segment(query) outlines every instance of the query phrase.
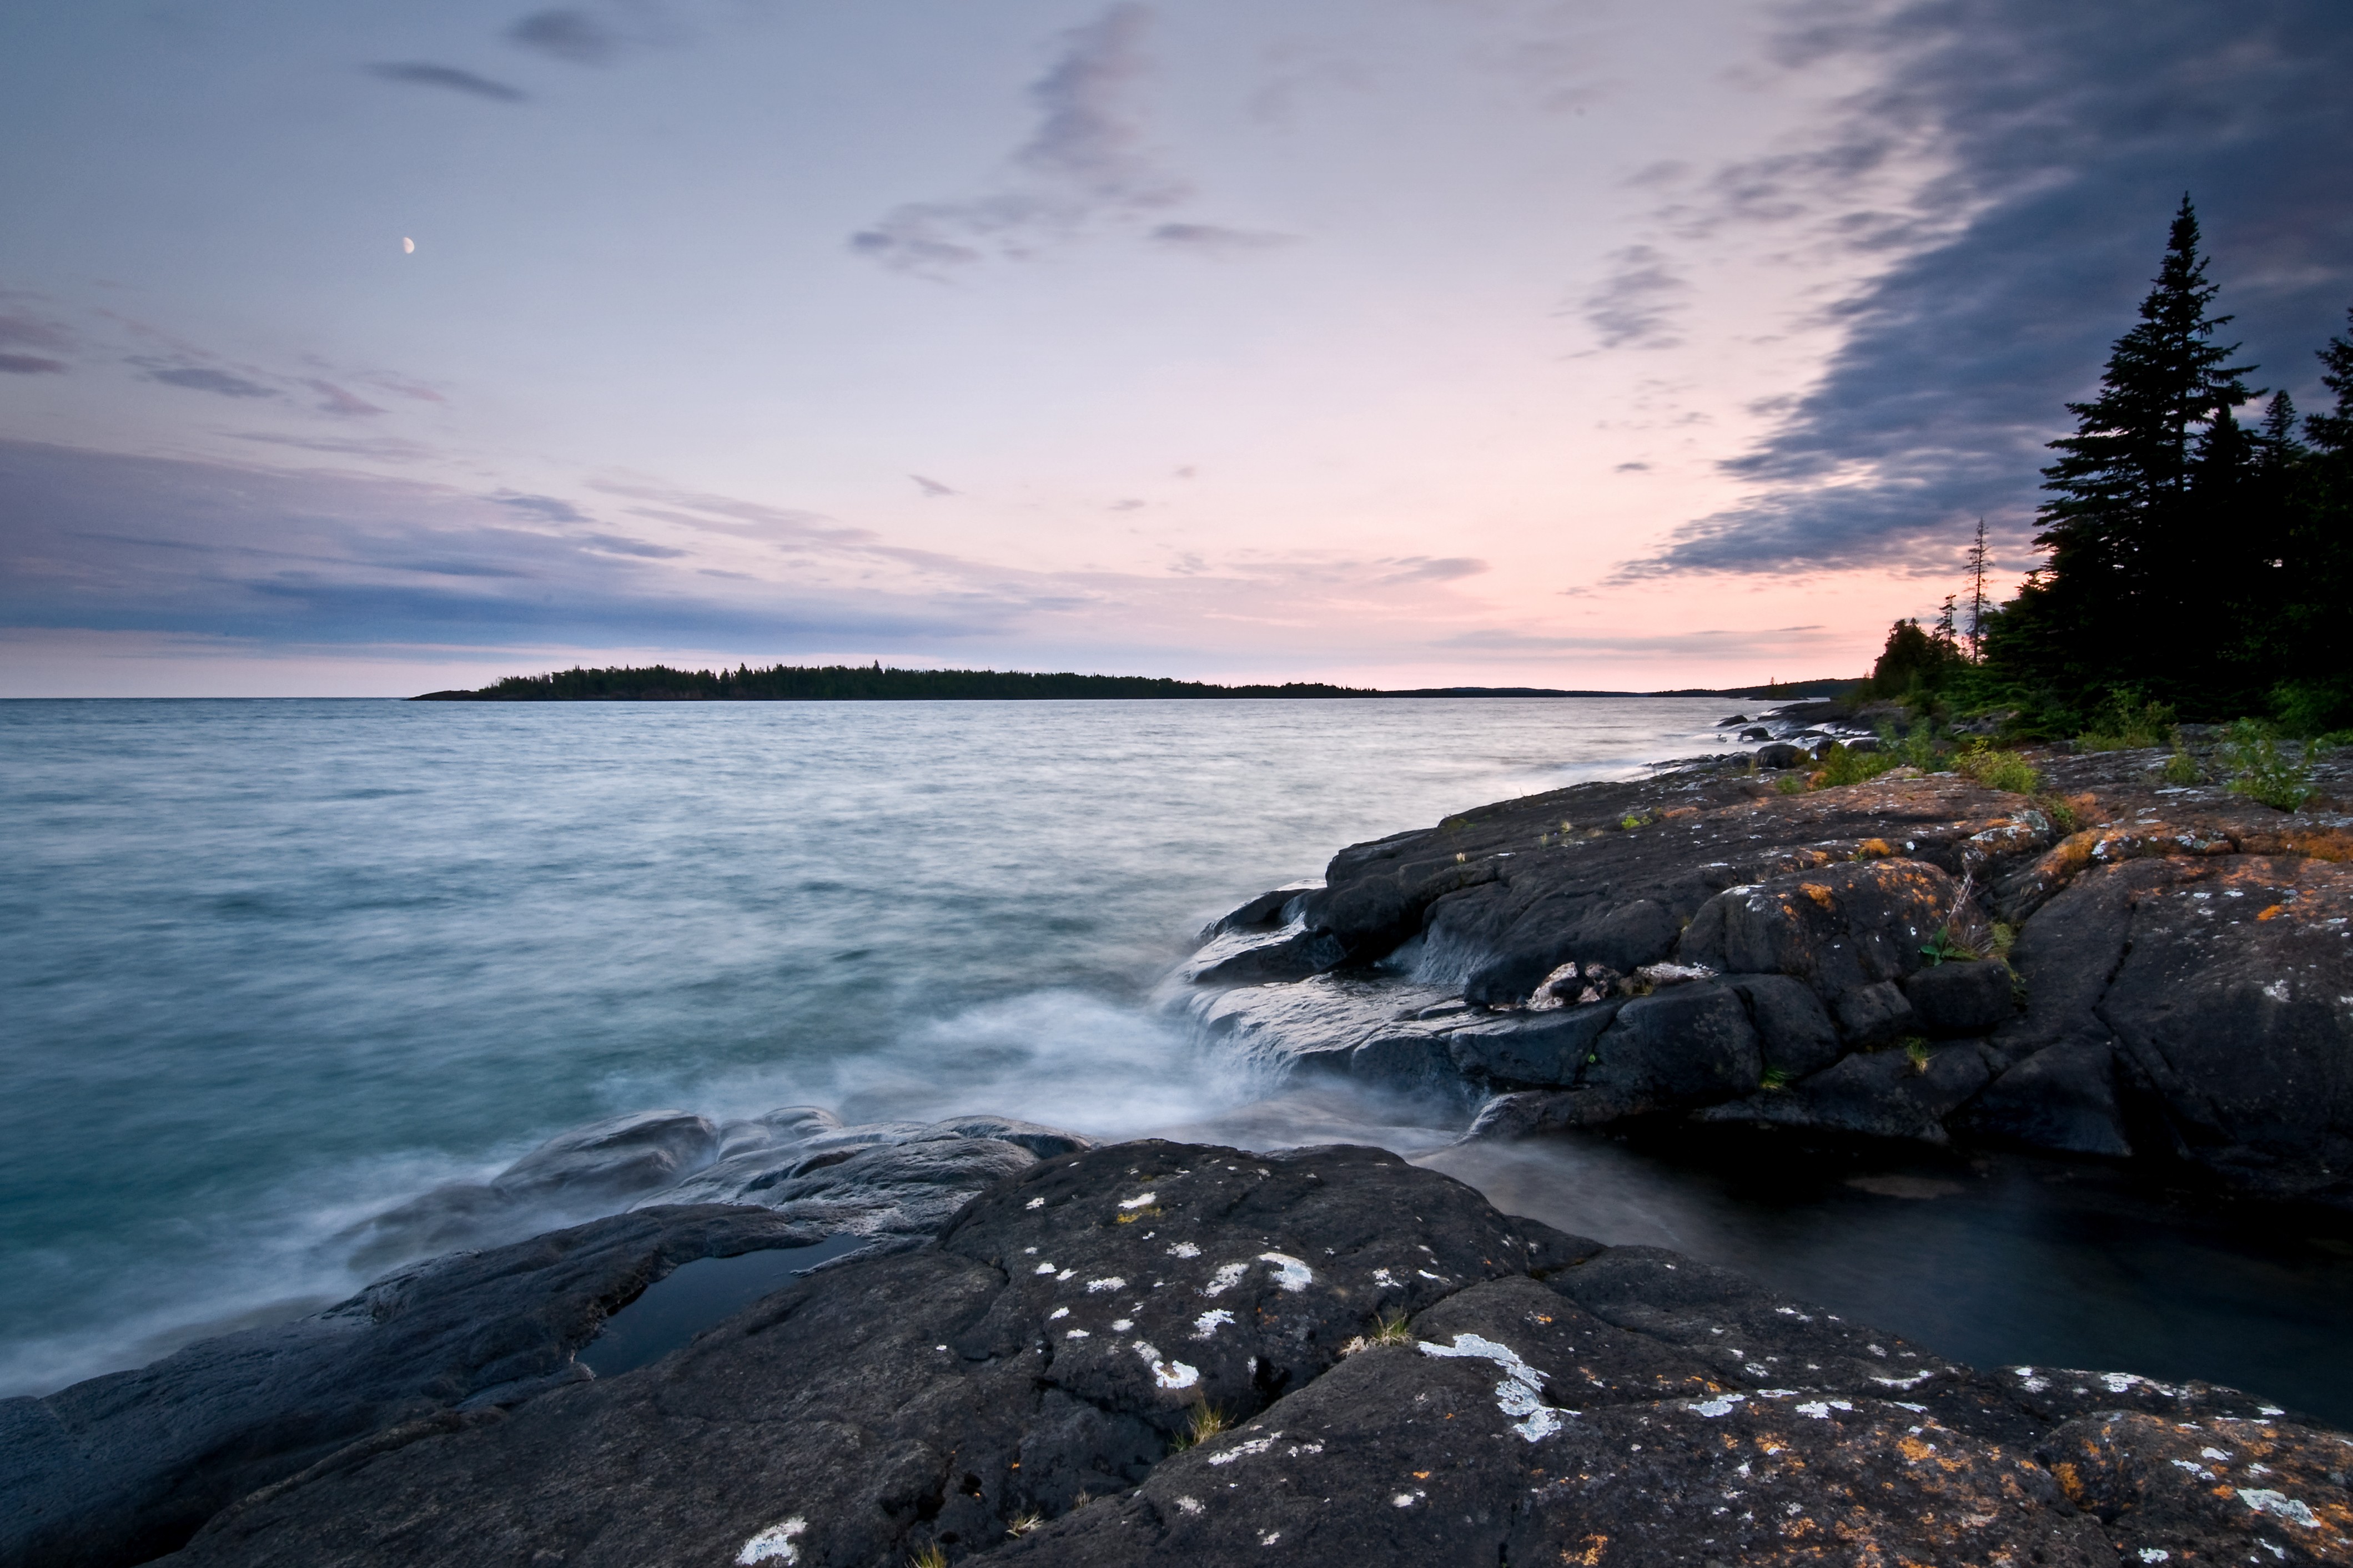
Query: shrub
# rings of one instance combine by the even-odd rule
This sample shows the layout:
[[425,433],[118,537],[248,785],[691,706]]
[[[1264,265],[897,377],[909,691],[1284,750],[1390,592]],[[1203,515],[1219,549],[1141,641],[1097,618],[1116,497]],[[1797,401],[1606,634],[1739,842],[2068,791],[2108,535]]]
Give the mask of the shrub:
[[2284,811],[2294,811],[2313,795],[2309,746],[2298,760],[2291,763],[2282,752],[2276,730],[2267,722],[2244,719],[2229,726],[2221,753],[2222,763],[2232,775],[2226,788]]
[[1968,752],[1957,761],[1959,770],[1986,789],[2031,795],[2041,788],[2042,781],[2038,772],[2022,754],[2012,751],[1982,749]]
[[2161,770],[2162,779],[2168,784],[2184,786],[2194,785],[2204,782],[2204,772],[2189,752],[2179,730],[2175,734],[2173,751]]
[[2147,748],[2163,744],[2172,730],[2175,713],[2169,705],[2140,699],[2131,689],[2120,687],[2114,689],[2106,701],[2074,741],[2078,752],[2099,752]]
[[1901,763],[1915,767],[1925,773],[1947,770],[1947,748],[1937,736],[1934,717],[1924,717],[1916,721],[1907,732],[1901,732],[1892,724],[1881,726],[1880,733],[1883,753]]
[[1807,777],[1800,773],[1786,773],[1778,780],[1775,786],[1778,794],[1792,795],[1806,793],[1809,785]]
[[1833,743],[1820,758],[1825,787],[1839,787],[1866,782],[1900,765],[1898,758],[1884,752],[1857,752],[1842,744]]

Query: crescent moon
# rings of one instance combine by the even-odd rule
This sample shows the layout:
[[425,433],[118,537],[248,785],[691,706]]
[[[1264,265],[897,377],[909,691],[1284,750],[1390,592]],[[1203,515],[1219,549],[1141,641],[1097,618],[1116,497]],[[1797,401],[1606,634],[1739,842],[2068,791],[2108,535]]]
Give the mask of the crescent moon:
[[402,247],[405,254],[414,253],[416,247],[413,238],[404,237],[402,241]]

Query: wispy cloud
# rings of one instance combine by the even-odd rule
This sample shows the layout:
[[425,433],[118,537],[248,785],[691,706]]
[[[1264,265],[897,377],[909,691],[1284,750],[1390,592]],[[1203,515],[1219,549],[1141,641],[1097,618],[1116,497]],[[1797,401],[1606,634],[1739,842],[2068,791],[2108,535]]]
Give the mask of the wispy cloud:
[[919,474],[913,474],[909,476],[926,498],[948,497],[959,494],[956,490],[944,483]]
[[[1148,70],[1145,45],[1153,22],[1149,9],[1133,3],[1115,5],[1091,22],[1063,34],[1056,62],[1027,90],[1039,113],[1036,131],[1012,155],[1005,187],[973,197],[904,204],[849,238],[852,249],[892,268],[934,277],[988,258],[1024,259],[1105,226],[1133,229],[1193,195],[1191,183],[1164,165],[1150,144],[1135,96]],[[1160,245],[1207,254],[1229,254],[1280,245],[1283,237],[1211,225],[1167,222],[1149,228],[1149,237]]]
[[281,395],[278,390],[248,378],[213,367],[173,363],[142,357],[131,361],[146,372],[146,379],[178,387],[241,399],[269,399]]
[[1672,269],[1666,256],[1649,244],[1637,244],[1620,249],[1609,258],[1613,270],[1582,302],[1581,311],[1605,347],[1670,348],[1683,341],[1671,329],[1674,310],[1691,291],[1691,284]]
[[502,491],[489,497],[494,503],[515,511],[553,522],[566,523],[586,523],[593,521],[569,502],[554,497],[511,491]]
[[328,381],[315,378],[306,378],[303,384],[319,395],[321,400],[316,406],[322,412],[347,417],[363,417],[385,414],[384,409]]
[[46,354],[17,352],[27,348],[62,353],[73,345],[72,336],[58,325],[23,311],[0,312],[0,374],[61,374],[69,369],[67,362]]
[[595,66],[609,63],[622,43],[617,32],[589,12],[574,6],[543,9],[523,16],[509,28],[506,36],[512,43],[567,63]]
[[525,102],[529,95],[520,89],[459,68],[427,62],[388,62],[373,64],[364,68],[370,75],[393,82],[439,89],[485,100],[511,103]]

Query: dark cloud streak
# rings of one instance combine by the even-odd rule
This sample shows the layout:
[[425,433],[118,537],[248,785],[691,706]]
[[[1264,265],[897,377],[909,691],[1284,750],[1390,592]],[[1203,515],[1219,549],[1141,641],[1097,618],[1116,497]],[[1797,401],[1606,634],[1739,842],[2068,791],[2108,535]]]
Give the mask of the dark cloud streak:
[[529,95],[521,89],[461,68],[427,62],[384,62],[364,67],[367,73],[385,80],[410,85],[431,87],[490,100],[510,103],[526,102]]
[[2060,7],[2034,0],[1941,0],[1901,5],[1874,24],[1856,25],[1851,6],[1810,5],[1783,43],[1789,63],[1803,66],[1838,50],[1867,48],[1885,63],[1882,85],[1855,102],[1850,133],[1816,158],[1746,163],[1715,182],[1715,216],[1724,222],[1770,222],[1833,205],[1844,183],[1877,170],[1891,136],[1908,136],[1952,159],[1911,216],[1857,210],[1829,217],[1857,246],[1910,252],[1833,312],[1849,332],[1823,376],[1759,447],[1726,465],[1756,490],[1743,505],[1685,526],[1660,554],[1625,569],[1631,577],[1676,571],[1767,573],[1892,564],[1946,570],[1973,518],[1984,513],[2015,549],[2030,528],[2044,442],[2065,428],[2063,403],[2089,390],[2155,268],[2171,207],[2185,188],[2198,200],[2225,308],[2269,383],[2305,392],[2313,377],[2311,355],[2353,295],[2353,15],[2336,0],[2277,0],[2221,8],[2195,0],[2122,0]]

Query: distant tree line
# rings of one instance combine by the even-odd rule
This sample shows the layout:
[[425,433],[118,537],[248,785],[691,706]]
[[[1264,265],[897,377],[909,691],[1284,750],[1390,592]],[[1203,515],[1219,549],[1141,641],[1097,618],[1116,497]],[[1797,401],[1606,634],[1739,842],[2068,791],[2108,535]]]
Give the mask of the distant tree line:
[[1226,686],[1166,679],[1078,674],[885,668],[879,661],[871,666],[776,667],[688,671],[665,666],[565,670],[533,676],[509,677],[483,689],[427,693],[418,700],[531,701],[579,700],[800,700],[1263,698],[1346,698],[1380,696],[1377,691],[1317,683]]
[[2137,323],[2116,341],[2097,395],[2068,407],[2077,427],[2053,443],[2035,542],[2048,559],[2004,605],[1984,604],[1984,526],[1972,551],[1973,599],[1966,635],[1957,628],[1957,595],[1934,626],[1898,621],[1872,675],[1872,693],[1975,710],[2010,708],[2027,732],[2071,733],[2121,705],[2160,705],[2189,720],[2270,714],[2293,732],[2310,734],[2353,725],[2353,329],[2317,350],[2333,406],[2301,419],[2285,391],[2271,393],[2251,426],[2238,414],[2267,395],[2246,383],[2256,369],[2217,338],[2232,318],[2214,311],[2220,287],[2209,279],[2194,209],[2185,196]]

